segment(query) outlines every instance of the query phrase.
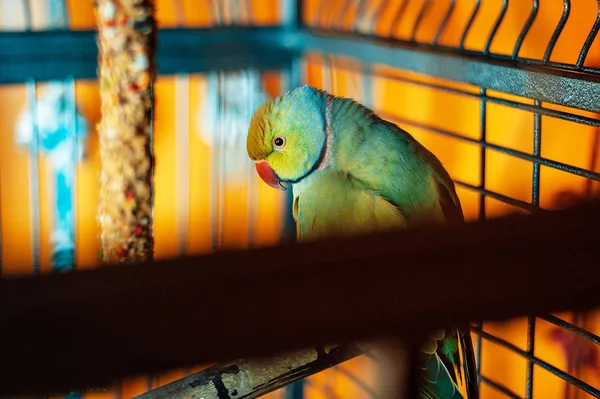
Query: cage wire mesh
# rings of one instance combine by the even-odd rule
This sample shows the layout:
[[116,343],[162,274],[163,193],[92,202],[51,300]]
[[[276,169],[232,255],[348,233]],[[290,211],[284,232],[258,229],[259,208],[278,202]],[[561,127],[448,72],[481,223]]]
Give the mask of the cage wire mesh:
[[[375,110],[379,115],[405,128],[440,158],[454,179],[468,221],[494,217],[513,211],[536,212],[563,207],[599,192],[600,174],[598,162],[598,104],[579,100],[576,89],[586,90],[598,78],[599,48],[596,38],[600,25],[599,3],[595,0],[470,1],[390,0],[300,1],[304,32],[331,33],[366,42],[372,49],[383,43],[397,51],[409,49],[413,56],[402,65],[379,65],[357,51],[352,57],[332,56],[322,49],[306,52],[301,65],[303,77],[294,76],[298,71],[263,71],[254,69],[160,76],[156,84],[155,133],[156,174],[155,221],[155,251],[158,258],[214,251],[224,247],[246,247],[278,243],[286,226],[287,198],[258,182],[245,151],[245,135],[250,116],[259,103],[303,82],[354,98]],[[73,80],[65,70],[64,78],[48,82],[29,81],[0,87],[2,124],[0,131],[0,256],[3,275],[54,272],[98,266],[96,214],[99,161],[95,127],[100,117],[97,83],[92,80]],[[481,322],[473,326],[482,398],[579,398],[600,396],[599,352],[600,313],[593,312],[544,315],[501,323]],[[282,23],[283,3],[275,1],[157,0],[158,20],[161,27],[252,27]],[[0,1],[0,30],[9,31],[94,29],[92,4],[65,0],[14,1]],[[367,354],[308,378],[299,394],[310,398],[377,397],[377,356]],[[416,73],[411,63],[421,62],[417,54],[447,54],[491,62],[486,66],[463,74],[469,81]],[[132,378],[108,389],[104,395],[131,397],[203,368]],[[539,92],[553,101],[541,101],[534,87],[520,88],[511,71],[524,70],[530,65],[548,68],[537,72]],[[546,86],[558,72],[579,72],[574,78],[578,87]],[[283,397],[282,391],[269,396]]]
[[[307,55],[308,83],[370,104],[376,113],[406,129],[440,158],[455,180],[467,218],[471,220],[493,217],[512,211],[538,212],[561,208],[598,192],[598,114],[596,105],[578,108],[565,106],[571,93],[561,93],[561,87],[552,87],[556,94],[552,103],[512,94],[510,76],[502,76],[498,68],[493,79],[506,83],[507,92],[415,73],[397,68],[366,63],[368,57],[356,55],[362,63],[347,57],[333,57],[321,50]],[[312,30],[372,40],[370,45],[384,44],[405,48],[474,57],[496,62],[509,62],[513,68],[537,65],[555,69],[589,73],[578,77],[582,81],[593,81],[598,73],[598,46],[596,40],[600,19],[597,2],[543,1],[397,1],[304,1],[304,23]],[[598,397],[598,312],[552,315],[514,320],[507,323],[477,323],[473,328],[482,397],[540,398],[547,397]],[[357,96],[353,82],[358,76],[370,91],[370,99]],[[478,70],[480,74],[495,73],[492,65]],[[365,375],[350,377],[365,384]],[[537,84],[544,86],[543,77]]]

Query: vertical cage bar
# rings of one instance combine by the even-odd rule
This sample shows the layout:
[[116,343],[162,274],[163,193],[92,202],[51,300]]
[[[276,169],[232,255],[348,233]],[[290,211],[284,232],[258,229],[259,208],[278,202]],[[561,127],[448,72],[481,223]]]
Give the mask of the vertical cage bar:
[[281,8],[281,24],[285,27],[292,29],[298,29],[302,24],[302,10],[303,4],[302,0],[280,0]]
[[[533,153],[534,157],[539,158],[541,151],[541,116],[539,112],[534,112],[534,120]],[[532,190],[532,204],[535,206],[539,206],[540,178],[540,166],[539,162],[533,162]],[[539,100],[534,100],[534,106],[539,108],[541,104]]]
[[[527,352],[532,356],[534,355],[535,345],[535,337],[536,317],[528,317],[527,338]],[[528,360],[527,364],[526,379],[526,399],[532,399],[533,389],[533,375],[534,365],[532,361]]]
[[184,27],[186,24],[185,12],[185,8],[183,0],[174,0],[173,2],[173,6],[175,10],[175,14],[177,27]]
[[[305,25],[303,21],[303,0],[282,0],[282,24],[290,29],[299,29]],[[291,241],[295,239],[296,233],[296,226],[292,214],[291,209],[294,199],[292,186],[286,192],[286,197],[283,206],[283,219],[281,235],[281,241]],[[282,78],[282,91],[289,91],[300,86],[302,80],[301,73],[302,57],[294,57],[288,67],[283,71]],[[304,379],[287,386],[284,391],[284,399],[304,399],[304,388],[307,380]],[[318,14],[315,19],[318,25]],[[254,91],[252,91],[252,98],[254,98]]]
[[[209,133],[211,137],[210,143],[212,143],[210,163],[210,174],[208,191],[209,197],[208,205],[209,207],[208,213],[209,221],[210,243],[212,251],[216,251],[217,239],[217,187],[219,183],[216,165],[217,163],[217,152],[216,148],[217,144],[217,129],[214,125]],[[206,117],[214,118],[218,117],[218,107],[219,85],[216,72],[210,72],[207,76],[207,83],[206,92],[216,91],[217,95],[216,96],[217,102],[214,107],[205,108],[205,112],[215,112],[215,114],[210,116],[206,115]],[[204,94],[200,93],[201,97]]]
[[176,160],[177,166],[175,170],[176,202],[176,225],[178,249],[178,255],[183,256],[187,253],[189,236],[190,200],[190,132],[190,98],[189,94],[190,86],[189,74],[175,76],[175,142]]
[[[293,188],[291,188],[286,191],[286,198],[283,205],[283,213],[284,217],[281,234],[282,241],[291,241],[295,240],[296,232],[296,223],[290,210],[292,206],[294,198],[293,193]],[[304,80],[302,76],[302,59],[299,57],[295,57],[291,62],[288,68],[284,70],[282,78],[283,82],[283,91],[290,91],[300,86],[302,81]]]
[[31,0],[22,0],[23,7],[25,20],[25,30],[30,32],[33,28],[33,20],[32,13]]
[[218,72],[218,90],[219,94],[218,101],[218,114],[219,122],[218,135],[215,140],[217,153],[218,154],[217,159],[216,171],[217,177],[217,231],[216,242],[217,248],[221,248],[223,243],[224,211],[225,180],[224,177],[225,155],[224,146],[225,142],[224,139],[226,118],[225,117],[225,82],[226,76],[224,72]]
[[[253,248],[255,243],[256,221],[256,199],[257,195],[256,190],[256,173],[252,162],[246,157],[247,172],[247,226],[247,232],[248,248]],[[260,75],[258,71],[252,70],[243,71],[244,81],[247,88],[248,98],[244,112],[244,121],[249,124],[255,108],[257,106],[256,101],[256,95],[255,90],[260,90]],[[258,76],[258,80],[254,78]]]
[[68,0],[62,0],[63,20],[63,29],[65,30],[69,30],[70,28],[70,19],[71,21],[70,14],[70,10],[68,2]]
[[[3,171],[2,163],[2,159],[0,156],[0,280],[2,280],[3,268],[3,232],[2,230],[3,228],[2,209],[3,211],[2,196],[3,189],[2,184],[2,169]],[[1,394],[0,397],[1,399]]]
[[[480,94],[482,98],[480,102],[480,173],[480,188],[485,191],[486,169],[486,150],[485,146],[487,134],[487,101],[485,97],[487,96],[487,90],[484,88],[480,88]],[[479,220],[484,220],[486,217],[486,196],[483,190],[479,197]]]
[[[303,21],[303,10],[304,4],[303,0],[282,0],[282,23],[290,29],[298,29],[305,25]],[[294,241],[296,234],[296,224],[294,219],[290,210],[294,200],[292,187],[286,191],[286,198],[283,204],[283,213],[284,217],[282,225],[281,236],[281,241]],[[302,75],[302,57],[296,56],[291,61],[289,65],[282,73],[282,91],[290,91],[300,86],[303,80]]]
[[[218,132],[216,127],[214,127],[210,132],[212,145],[211,158],[211,177],[209,180],[209,225],[211,241],[211,247],[214,252],[217,248],[217,229],[218,223],[217,218],[218,196],[218,186],[219,184],[217,163],[218,159]],[[215,90],[217,94],[217,103],[215,109],[216,114],[215,117],[219,117],[219,85],[217,72],[212,72],[207,76],[208,84],[207,91]]]
[[27,99],[29,111],[32,119],[32,137],[29,150],[30,154],[29,164],[30,170],[30,179],[29,183],[31,200],[30,205],[30,215],[32,258],[33,275],[38,275],[40,270],[40,213],[39,172],[39,129],[37,115],[37,83],[34,79],[27,82]]
[[476,354],[475,352],[476,364],[477,381],[478,393],[481,389],[481,379],[482,381],[481,373],[481,369],[482,347],[482,335],[478,332],[483,330],[483,322],[481,322],[474,324],[478,330],[476,333]]
[[76,86],[74,77],[70,77],[67,81],[67,85],[68,113],[71,127],[70,129],[72,148],[71,158],[72,168],[72,190],[71,194],[72,210],[72,252],[72,266],[74,270],[77,266],[77,237],[78,225],[77,210],[78,198],[77,194],[78,180],[79,142],[78,137],[80,133],[78,130],[77,105],[76,100]]

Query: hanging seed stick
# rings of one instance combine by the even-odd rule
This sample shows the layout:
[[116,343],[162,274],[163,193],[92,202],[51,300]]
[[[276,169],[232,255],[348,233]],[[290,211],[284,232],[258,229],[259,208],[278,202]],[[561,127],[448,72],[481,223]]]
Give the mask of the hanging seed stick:
[[156,43],[156,23],[154,17],[154,5],[152,0],[96,0],[96,13],[98,26],[99,70],[102,119],[98,127],[102,165],[98,219],[101,230],[101,257],[104,262],[115,263],[119,262],[132,263],[151,260],[153,256],[152,220],[153,182],[152,121],[153,95],[153,82],[155,78],[155,68],[154,55]]

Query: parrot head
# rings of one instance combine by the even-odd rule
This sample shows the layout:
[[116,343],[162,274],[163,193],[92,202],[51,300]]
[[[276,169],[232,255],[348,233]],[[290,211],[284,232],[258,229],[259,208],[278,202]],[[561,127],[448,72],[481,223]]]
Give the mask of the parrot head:
[[287,190],[286,184],[292,184],[298,182],[311,173],[321,165],[325,156],[326,138],[326,122],[325,113],[327,102],[327,94],[306,84],[284,95],[264,103],[255,111],[250,123],[247,139],[247,151],[250,158],[254,161],[258,173],[264,182],[275,188]]

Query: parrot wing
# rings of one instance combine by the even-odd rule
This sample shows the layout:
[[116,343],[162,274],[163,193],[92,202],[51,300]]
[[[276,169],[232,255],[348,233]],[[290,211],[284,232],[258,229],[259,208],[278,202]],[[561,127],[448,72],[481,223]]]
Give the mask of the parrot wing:
[[[422,202],[431,204],[431,196],[435,197],[433,205],[426,213],[431,220],[424,219],[425,224],[432,221],[453,227],[464,223],[463,211],[452,179],[437,157],[408,133],[393,123],[381,119],[372,125],[372,134],[379,138],[378,142],[386,142],[385,147],[396,149],[393,153],[382,157],[370,157],[369,169],[359,170],[360,178],[367,187],[381,187],[381,183],[377,180],[377,176],[384,176],[388,180],[395,179],[396,183],[407,179],[415,179],[408,184],[423,183],[413,176],[426,170],[431,186],[423,185],[425,194],[419,197],[414,191],[409,193]],[[427,363],[430,369],[424,374],[428,376],[424,381],[424,391],[429,390],[432,398],[453,398],[454,393],[441,381],[445,378],[452,379],[457,386],[464,381],[469,399],[478,399],[477,376],[472,341],[468,327],[444,332],[437,339],[441,345],[435,345],[437,356],[431,356]],[[402,214],[405,202],[400,194],[406,194],[406,191],[384,189],[379,191],[391,203],[396,205]],[[435,374],[441,391],[430,384]],[[401,151],[408,146],[411,151]],[[412,169],[406,169],[407,164],[412,165]],[[371,173],[360,173],[364,170]],[[393,185],[394,181],[388,183]],[[436,391],[439,395],[435,396]]]
[[447,369],[450,376],[457,385],[464,384],[469,399],[476,399],[479,397],[478,392],[476,375],[475,360],[470,332],[467,327],[464,329],[457,329],[446,332],[445,337],[438,342],[436,352],[440,359]]

